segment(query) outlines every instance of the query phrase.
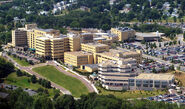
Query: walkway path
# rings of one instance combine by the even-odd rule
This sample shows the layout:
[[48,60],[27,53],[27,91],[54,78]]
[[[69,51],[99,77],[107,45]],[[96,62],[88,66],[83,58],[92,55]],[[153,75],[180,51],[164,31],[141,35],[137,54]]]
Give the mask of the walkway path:
[[[9,56],[5,55],[4,57],[8,58],[8,60],[10,60],[15,66],[21,70],[25,71],[30,74],[33,75],[34,75],[38,78],[41,78],[46,79],[46,78],[33,71],[32,72],[32,68],[38,66],[36,67],[47,65],[45,63],[32,66],[25,67],[21,66],[15,61],[11,58]],[[58,85],[51,81],[51,86],[57,88],[55,89],[59,89],[63,94],[67,94],[71,95],[71,92],[64,88]]]
[[[5,55],[10,61],[14,63],[16,67],[17,67],[21,70],[23,70],[27,72],[32,75],[34,75],[38,78],[42,78],[46,79],[46,78],[33,71],[32,69],[36,67],[39,67],[47,65],[52,65],[56,67],[56,69],[60,71],[60,72],[72,77],[77,78],[79,80],[88,88],[89,92],[94,92],[98,93],[98,92],[95,86],[91,82],[81,75],[80,75],[75,72],[70,70],[71,69],[65,68],[68,70],[64,70],[61,66],[60,64],[55,61],[49,61],[46,63],[37,64],[32,66],[25,67],[21,66],[11,58],[9,56]],[[53,82],[51,82],[52,87],[54,87],[58,89],[64,94],[71,94],[70,91],[69,91],[66,89],[58,85]],[[71,72],[68,72],[69,71]]]
[[57,70],[58,70],[62,73],[64,73],[64,74],[78,79],[79,80],[88,88],[89,92],[97,92],[95,88],[92,86],[91,82],[86,80],[83,76],[79,75],[73,73],[73,71],[68,72],[69,70],[68,68],[68,71],[64,70],[61,66],[56,63],[58,62],[53,61],[49,61],[46,63],[40,64],[32,66],[31,69],[37,67],[45,66],[46,65],[50,65],[55,66]]

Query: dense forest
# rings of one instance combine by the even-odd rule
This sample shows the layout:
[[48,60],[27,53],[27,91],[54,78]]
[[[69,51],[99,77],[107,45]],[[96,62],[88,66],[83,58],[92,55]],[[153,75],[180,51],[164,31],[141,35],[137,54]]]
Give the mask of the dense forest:
[[180,106],[180,107],[176,104],[170,104],[162,102],[156,102],[145,100],[125,100],[119,99],[111,95],[103,96],[105,95],[98,95],[94,93],[89,93],[91,94],[81,96],[81,98],[77,100],[72,96],[70,95],[61,95],[63,96],[57,95],[53,97],[55,98],[50,99],[47,95],[43,93],[39,93],[38,95],[33,96],[29,96],[27,92],[25,92],[20,88],[17,89],[13,91],[11,91],[9,97],[6,99],[1,99],[1,101],[0,108],[3,109],[183,109],[185,108],[184,106]]
[[[161,8],[162,4],[166,1],[170,3],[171,8],[169,9],[173,11],[173,8],[178,8],[179,20],[184,22],[182,18],[185,14],[184,9],[185,11],[185,0],[152,0],[152,9],[150,5],[149,0],[117,0],[115,4],[111,5],[109,4],[109,0],[77,0],[77,2],[71,6],[67,7],[67,12],[62,13],[56,16],[51,13],[52,8],[53,10],[53,5],[63,0],[14,0],[12,1],[14,2],[1,5],[0,6],[0,43],[5,43],[11,42],[11,30],[24,25],[20,22],[15,22],[14,18],[16,17],[20,19],[25,19],[26,23],[36,23],[42,28],[50,28],[59,29],[62,33],[66,33],[65,27],[80,28],[97,28],[105,30],[109,30],[112,27],[122,26],[119,22],[128,22],[136,19],[141,22],[148,21],[159,21],[163,19],[167,20],[169,18],[161,13]],[[122,13],[118,12],[127,4],[131,4],[131,10],[127,13]],[[90,7],[90,11],[83,11],[78,9],[82,6]],[[39,15],[39,11],[47,11],[50,13],[47,15]],[[30,11],[33,12],[27,15],[26,11]],[[69,1],[70,0],[66,0],[68,4]],[[43,1],[42,5],[41,1]],[[177,5],[180,4],[180,8],[179,5]]]

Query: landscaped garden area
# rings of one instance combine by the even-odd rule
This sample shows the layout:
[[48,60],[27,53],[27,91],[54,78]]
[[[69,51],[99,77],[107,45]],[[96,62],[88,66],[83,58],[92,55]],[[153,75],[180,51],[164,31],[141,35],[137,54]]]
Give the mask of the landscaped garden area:
[[164,94],[167,92],[165,91],[158,90],[152,91],[142,91],[138,90],[132,91],[110,91],[105,89],[98,86],[97,88],[99,91],[100,95],[107,95],[111,94],[117,97],[122,99],[137,98],[144,98],[148,97],[155,96],[162,94]]
[[41,75],[45,77],[49,80],[63,87],[71,92],[73,96],[78,97],[79,97],[84,94],[88,94],[88,90],[86,86],[79,80],[75,78],[68,76],[57,70],[54,66],[48,65],[46,66],[38,67],[33,69],[33,71],[34,71]]

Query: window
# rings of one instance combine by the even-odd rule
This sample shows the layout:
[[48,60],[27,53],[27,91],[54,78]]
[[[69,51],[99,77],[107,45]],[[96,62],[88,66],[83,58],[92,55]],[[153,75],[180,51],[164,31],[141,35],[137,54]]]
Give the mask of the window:
[[136,85],[133,83],[128,84],[131,86],[132,86]]
[[166,85],[162,85],[162,88],[166,88],[168,86]]
[[148,84],[143,84],[143,87],[148,87]]
[[141,84],[136,84],[137,87],[141,87]]
[[161,86],[159,85],[155,85],[156,88],[159,88]]
[[130,79],[129,82],[134,82],[134,79]]

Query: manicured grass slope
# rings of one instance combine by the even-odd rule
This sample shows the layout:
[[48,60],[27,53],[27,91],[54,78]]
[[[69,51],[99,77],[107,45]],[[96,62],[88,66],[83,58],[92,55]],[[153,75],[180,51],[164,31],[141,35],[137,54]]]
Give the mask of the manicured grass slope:
[[10,56],[12,59],[22,66],[29,66],[30,64],[23,59],[21,60],[18,58],[16,58],[12,56]]
[[53,66],[48,65],[46,66],[38,67],[33,69],[33,71],[34,71],[40,74],[45,77],[51,81],[52,81],[57,84],[65,88],[71,92],[73,96],[78,97],[79,97],[83,94],[87,94],[88,93],[88,89],[87,88],[81,81],[77,79],[66,75],[59,71]]
[[[28,81],[29,77],[23,76],[19,77],[15,74],[17,73],[12,73],[9,75],[8,76],[5,80],[5,83],[8,84],[14,85],[19,87],[33,89],[34,90],[38,90],[36,89],[41,88],[46,89],[43,87],[39,84],[38,83],[34,84],[30,82],[30,84]],[[54,95],[54,90],[52,89],[47,89],[49,93],[49,94],[52,98]]]

